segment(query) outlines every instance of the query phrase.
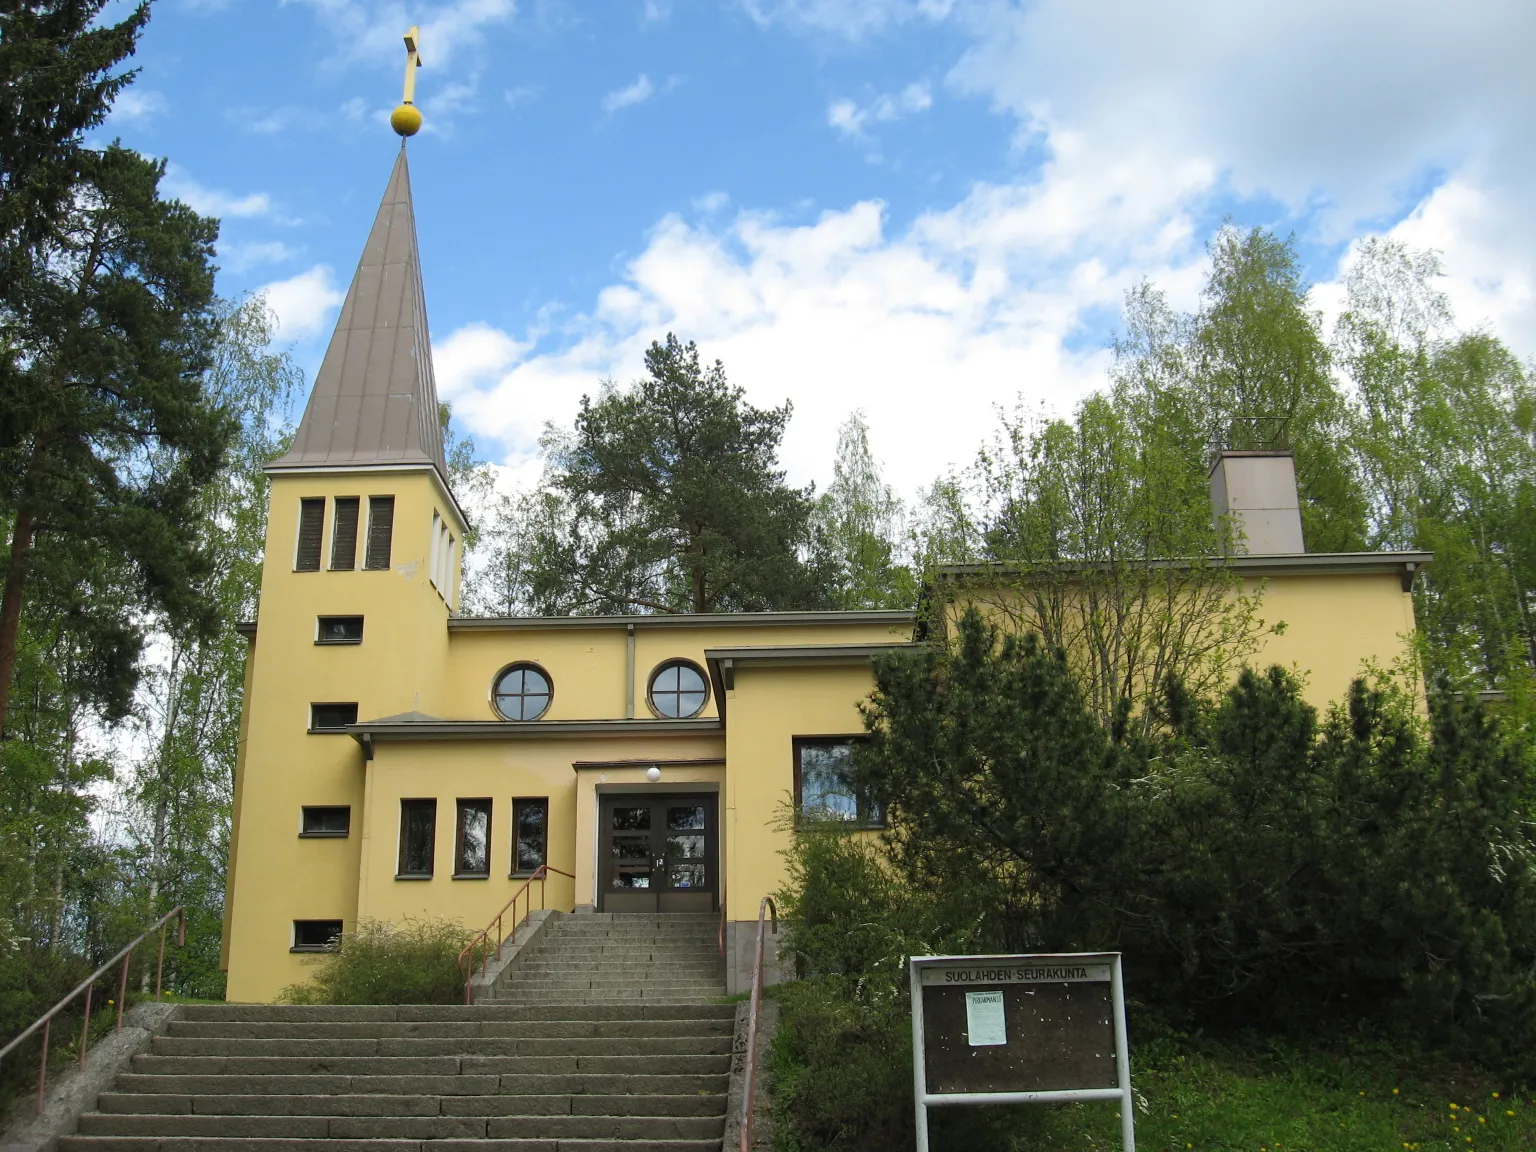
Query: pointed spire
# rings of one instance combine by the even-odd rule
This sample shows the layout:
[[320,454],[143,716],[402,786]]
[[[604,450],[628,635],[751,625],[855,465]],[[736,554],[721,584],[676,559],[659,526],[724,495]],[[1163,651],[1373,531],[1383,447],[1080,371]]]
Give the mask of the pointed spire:
[[448,478],[438,409],[406,154],[403,143],[290,451],[269,467],[274,470],[414,464],[435,466],[446,488]]

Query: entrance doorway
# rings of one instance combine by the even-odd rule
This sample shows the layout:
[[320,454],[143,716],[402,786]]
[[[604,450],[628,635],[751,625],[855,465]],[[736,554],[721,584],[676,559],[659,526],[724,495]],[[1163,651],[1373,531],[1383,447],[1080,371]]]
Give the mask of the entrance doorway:
[[714,912],[718,906],[718,794],[646,794],[603,794],[599,806],[599,910],[610,912]]

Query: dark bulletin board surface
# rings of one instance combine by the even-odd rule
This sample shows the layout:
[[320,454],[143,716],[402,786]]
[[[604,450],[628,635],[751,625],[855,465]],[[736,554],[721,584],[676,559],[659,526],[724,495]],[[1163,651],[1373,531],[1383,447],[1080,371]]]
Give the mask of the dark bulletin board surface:
[[[1058,983],[1022,983],[988,987],[925,986],[922,990],[926,1080],[928,1093],[1043,1091],[1117,1088],[1111,985],[1105,981]],[[971,1047],[967,1033],[966,991],[999,991],[1003,992],[1007,1044]]]

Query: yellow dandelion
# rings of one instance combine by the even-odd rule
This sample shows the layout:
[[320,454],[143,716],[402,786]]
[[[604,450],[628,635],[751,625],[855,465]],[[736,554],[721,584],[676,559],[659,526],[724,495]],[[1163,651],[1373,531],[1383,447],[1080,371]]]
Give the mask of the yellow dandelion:
[[1493,1099],[1500,1099],[1500,1092],[1494,1092],[1491,1094]]
[[1393,1096],[1398,1095],[1400,1090],[1398,1088],[1394,1088],[1392,1091]]

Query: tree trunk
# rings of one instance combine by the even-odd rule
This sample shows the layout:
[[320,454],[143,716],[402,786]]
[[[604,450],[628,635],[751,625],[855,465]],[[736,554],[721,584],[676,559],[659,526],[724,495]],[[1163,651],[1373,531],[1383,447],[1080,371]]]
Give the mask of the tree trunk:
[[35,520],[32,514],[24,508],[17,512],[12,537],[9,560],[5,576],[3,595],[0,599],[0,735],[5,729],[16,662],[20,620],[28,558],[34,538]]

